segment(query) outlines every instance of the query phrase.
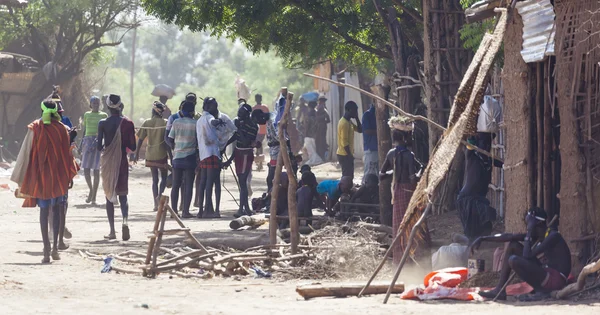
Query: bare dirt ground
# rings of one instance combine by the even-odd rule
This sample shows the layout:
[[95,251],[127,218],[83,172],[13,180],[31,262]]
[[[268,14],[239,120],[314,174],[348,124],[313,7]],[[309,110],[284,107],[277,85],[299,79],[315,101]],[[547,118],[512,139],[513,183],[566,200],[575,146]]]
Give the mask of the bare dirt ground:
[[[386,306],[382,304],[383,295],[360,298],[323,298],[305,301],[295,292],[296,285],[312,281],[287,281],[246,278],[237,279],[221,278],[206,280],[170,278],[165,275],[152,280],[140,276],[111,273],[101,274],[102,263],[84,259],[78,254],[78,250],[87,250],[94,253],[118,253],[129,249],[144,250],[154,222],[149,171],[141,166],[136,166],[130,177],[130,225],[132,237],[128,242],[102,240],[108,229],[103,206],[91,207],[84,204],[87,190],[83,177],[76,178],[74,188],[70,191],[68,220],[67,225],[73,233],[73,239],[68,241],[72,248],[61,254],[62,260],[46,265],[40,264],[42,252],[38,209],[23,209],[10,190],[0,189],[0,219],[2,223],[0,231],[2,253],[0,264],[0,314],[198,314],[271,314],[275,313],[298,314],[322,313],[327,314],[379,314],[383,313],[422,314],[432,313],[455,314],[473,313],[498,314],[526,311],[530,314],[597,314],[600,309],[599,300],[592,298],[577,302],[507,303],[421,302],[403,301],[394,295]],[[223,190],[223,220],[189,220],[185,222],[194,231],[229,232],[228,223],[237,207],[228,193]],[[339,173],[333,165],[322,165],[316,172],[319,180],[336,177]],[[264,191],[266,172],[254,172],[253,187],[256,196]],[[235,185],[228,170],[225,185],[237,196]],[[0,184],[14,185],[5,178],[0,178]],[[408,271],[400,279],[408,279]],[[364,278],[370,275],[357,275],[357,278]]]

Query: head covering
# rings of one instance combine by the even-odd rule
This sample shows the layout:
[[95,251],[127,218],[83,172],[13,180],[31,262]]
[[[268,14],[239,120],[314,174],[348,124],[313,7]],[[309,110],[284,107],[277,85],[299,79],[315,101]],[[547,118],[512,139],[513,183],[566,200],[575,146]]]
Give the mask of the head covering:
[[90,103],[94,102],[95,101],[100,101],[100,98],[99,97],[94,95],[95,96],[91,96],[90,99]]
[[326,95],[321,94],[318,98],[318,100],[322,100],[326,101],[328,99],[324,96]]
[[185,98],[186,101],[190,101],[194,103],[197,103],[197,95],[195,93],[191,92],[187,94]]
[[120,95],[110,94],[106,101],[106,104],[109,108],[114,109],[119,109],[122,104]]
[[181,111],[185,117],[189,117],[191,118],[194,116],[195,112],[195,103],[191,101],[183,101],[181,105]]
[[165,108],[164,104],[163,104],[159,101],[155,101],[153,104],[153,111],[162,116],[163,111],[164,113]]
[[60,119],[58,115],[58,108],[57,103],[50,99],[46,99],[48,100],[45,100],[41,103],[42,117],[43,124],[47,125],[52,123],[51,122],[52,118],[59,119]]
[[242,108],[246,110],[247,112],[248,110],[249,115],[252,111],[252,107],[249,105],[245,103],[240,106],[240,108]]

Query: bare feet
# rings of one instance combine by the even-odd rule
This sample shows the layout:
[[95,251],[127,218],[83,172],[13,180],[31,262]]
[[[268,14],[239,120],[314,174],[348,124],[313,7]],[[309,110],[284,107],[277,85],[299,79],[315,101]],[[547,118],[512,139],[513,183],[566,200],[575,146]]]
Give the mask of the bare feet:
[[181,217],[182,219],[186,219],[193,218],[193,216],[188,212],[186,213],[182,213]]
[[123,241],[128,241],[130,239],[130,235],[128,225],[122,225],[122,237]]
[[220,213],[212,211],[211,211],[204,213],[204,218],[221,218]]
[[53,260],[59,260],[61,259],[57,248],[54,248],[51,253],[51,256]]
[[201,208],[196,216],[196,218],[200,219],[203,218],[203,214],[204,214],[202,209]]
[[69,247],[70,246],[66,244],[61,242],[60,244],[59,242],[58,249],[59,250],[67,250]]
[[113,232],[109,234],[105,236],[104,235],[104,239],[111,240],[116,239],[116,233]]
[[66,226],[64,229],[64,238],[69,239],[73,238],[72,237],[72,233],[70,231]]
[[48,249],[44,249],[43,254],[43,258],[41,262],[41,263],[45,264],[50,263],[50,250]]

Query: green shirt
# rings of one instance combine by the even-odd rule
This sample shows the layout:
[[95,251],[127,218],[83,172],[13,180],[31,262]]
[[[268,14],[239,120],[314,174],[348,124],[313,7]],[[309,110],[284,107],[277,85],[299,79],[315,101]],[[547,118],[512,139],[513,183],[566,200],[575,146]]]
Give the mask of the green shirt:
[[163,159],[167,157],[167,153],[166,144],[164,140],[165,136],[167,121],[161,117],[153,117],[153,118],[146,120],[142,125],[137,134],[139,140],[143,140],[147,138],[146,160],[154,161]]
[[105,119],[109,117],[108,116],[105,112],[97,112],[87,111],[83,116],[83,124],[85,129],[85,133],[84,136],[97,136],[98,132],[98,124],[101,119]]

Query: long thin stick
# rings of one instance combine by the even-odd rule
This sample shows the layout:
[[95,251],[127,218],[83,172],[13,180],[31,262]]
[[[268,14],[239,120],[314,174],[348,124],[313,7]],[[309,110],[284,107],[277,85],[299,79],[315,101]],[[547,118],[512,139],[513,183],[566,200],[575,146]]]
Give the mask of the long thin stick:
[[496,295],[492,301],[492,302],[496,302],[502,292],[504,292],[509,283],[512,281],[516,274],[514,271],[511,271],[511,273],[509,277],[501,289]]
[[432,206],[429,202],[426,208],[420,218],[413,227],[410,234],[409,238],[400,263],[397,268],[391,283],[388,289],[385,297],[383,303],[386,304],[389,299],[390,295],[402,269],[409,255],[410,250],[416,233],[421,224],[423,223],[431,211]]
[[395,244],[399,241],[402,234],[404,234],[405,228],[406,230],[406,224],[403,229],[398,233],[385,253],[383,258],[380,263],[376,269],[373,273],[371,277],[360,292],[359,291],[358,297],[362,297],[362,296],[367,289],[368,289],[372,282],[383,267],[386,263],[386,259],[392,251]]
[[[447,129],[439,124],[423,116],[419,115],[414,115],[406,112],[401,109],[391,102],[388,101],[381,97],[352,85],[334,81],[330,79],[318,76],[308,73],[303,73],[303,75],[317,79],[326,81],[336,85],[347,88],[353,89],[363,94],[367,95],[380,101],[384,104],[393,109],[397,111],[403,115],[415,120],[424,121],[440,129],[445,131]],[[465,141],[461,139],[461,144],[465,145],[465,146],[491,158],[495,159],[503,163],[505,162],[497,157],[492,156],[489,152],[481,149],[475,146],[469,144]]]

